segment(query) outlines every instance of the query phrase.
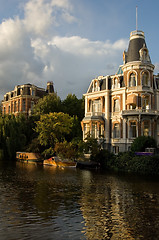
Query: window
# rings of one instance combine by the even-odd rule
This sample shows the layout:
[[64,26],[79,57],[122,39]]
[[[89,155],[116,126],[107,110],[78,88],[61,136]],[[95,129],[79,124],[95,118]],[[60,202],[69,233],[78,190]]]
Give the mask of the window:
[[150,109],[149,108],[149,96],[145,96],[144,98],[143,96],[142,103],[142,108],[146,110]]
[[11,112],[10,109],[10,105],[8,108],[8,114],[12,113]]
[[97,81],[94,81],[94,91],[98,91],[98,85]]
[[84,124],[84,133],[86,139],[90,134],[90,125],[88,124]]
[[115,99],[114,102],[114,107],[113,111],[115,112],[119,112],[119,99]]
[[148,73],[147,72],[143,72],[142,75],[142,85],[145,86],[149,86],[148,75]]
[[90,135],[94,138],[96,138],[97,124],[93,123],[95,124],[92,124],[92,135]]
[[11,114],[13,111],[13,102],[11,102]]
[[35,96],[35,89],[31,89],[31,95],[34,96]]
[[17,96],[20,95],[20,88],[18,88],[17,91]]
[[34,105],[34,101],[31,101],[31,110],[33,110]]
[[129,87],[133,87],[136,86],[136,75],[133,73],[131,73],[129,77]]
[[118,80],[119,79],[115,78],[114,83],[114,88],[118,88]]
[[93,105],[93,112],[96,113],[101,112],[101,100],[94,100]]
[[20,112],[20,100],[18,100],[18,112]]
[[130,138],[136,138],[137,136],[136,132],[137,128],[136,126],[136,122],[130,122],[130,133],[129,131]]
[[136,105],[132,103],[132,104],[129,105],[129,109],[131,110],[136,109]]
[[26,102],[24,98],[23,100],[23,107],[22,108],[24,112],[26,107]]
[[114,138],[119,138],[119,123],[115,123],[114,126]]
[[119,152],[119,146],[113,146],[113,152],[114,154],[118,154]]
[[14,111],[15,113],[17,109],[16,108],[16,100],[14,103]]
[[4,106],[4,116],[6,113],[6,108]]
[[143,132],[143,136],[149,136],[149,122],[147,121],[144,122]]

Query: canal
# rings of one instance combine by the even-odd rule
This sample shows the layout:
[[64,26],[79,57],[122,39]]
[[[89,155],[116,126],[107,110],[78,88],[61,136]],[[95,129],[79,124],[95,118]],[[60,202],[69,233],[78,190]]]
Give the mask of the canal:
[[24,240],[28,239],[39,240],[70,240],[91,239],[95,240],[102,239],[136,239],[159,239],[159,179],[154,178],[128,175],[118,175],[105,172],[82,170],[72,168],[66,169],[50,167],[37,166],[30,164],[22,164],[18,163],[6,164],[0,161],[0,240]]

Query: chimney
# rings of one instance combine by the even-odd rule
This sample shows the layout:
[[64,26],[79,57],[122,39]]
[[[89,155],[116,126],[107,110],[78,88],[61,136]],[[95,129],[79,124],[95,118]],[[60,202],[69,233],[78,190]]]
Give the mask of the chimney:
[[50,94],[50,93],[54,93],[54,90],[53,83],[54,82],[51,81],[47,82],[47,88],[46,92]]

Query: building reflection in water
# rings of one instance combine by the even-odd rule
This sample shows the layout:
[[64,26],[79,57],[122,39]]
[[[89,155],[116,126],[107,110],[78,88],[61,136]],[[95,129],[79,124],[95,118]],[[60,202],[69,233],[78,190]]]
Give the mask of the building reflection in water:
[[81,198],[80,202],[81,206],[81,210],[85,221],[85,226],[83,232],[87,239],[152,239],[156,239],[159,235],[159,210],[157,206],[159,206],[159,200],[153,191],[150,185],[143,184],[138,182],[138,179],[130,181],[122,180],[121,178],[109,175],[100,176],[96,174],[92,173],[88,171],[83,171],[83,186]]

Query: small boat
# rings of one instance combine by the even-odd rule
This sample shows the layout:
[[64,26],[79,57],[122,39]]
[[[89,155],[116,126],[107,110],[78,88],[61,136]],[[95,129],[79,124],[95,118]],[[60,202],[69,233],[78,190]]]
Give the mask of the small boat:
[[62,160],[58,157],[52,157],[43,161],[43,165],[53,166],[58,167],[76,167],[76,162],[68,160]]
[[29,163],[35,163],[42,164],[43,162],[42,158],[41,158],[40,154],[31,152],[16,152],[16,160],[19,161]]

